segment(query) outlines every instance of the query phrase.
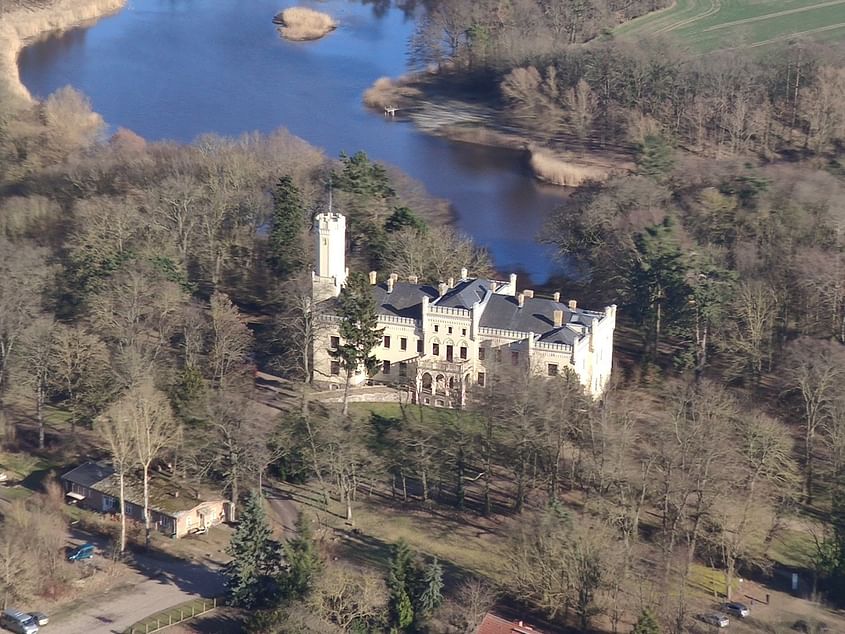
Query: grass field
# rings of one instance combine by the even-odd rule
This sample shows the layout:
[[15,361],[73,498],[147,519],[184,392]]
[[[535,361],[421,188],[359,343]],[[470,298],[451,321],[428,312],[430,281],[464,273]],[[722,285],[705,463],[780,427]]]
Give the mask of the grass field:
[[630,39],[660,36],[673,39],[695,51],[706,52],[719,49],[746,48],[754,49],[788,42],[794,38],[811,39],[817,41],[831,41],[845,38],[845,0],[677,0],[672,7],[647,15],[620,26],[614,33],[621,38]]

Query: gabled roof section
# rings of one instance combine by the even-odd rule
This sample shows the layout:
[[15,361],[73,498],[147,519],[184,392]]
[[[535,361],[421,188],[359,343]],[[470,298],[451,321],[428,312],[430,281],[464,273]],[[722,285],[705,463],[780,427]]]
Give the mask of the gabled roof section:
[[114,470],[111,467],[93,462],[87,462],[78,466],[61,476],[62,479],[84,487],[90,487],[108,478],[114,474]]
[[443,307],[454,308],[458,308],[470,310],[474,304],[483,301],[486,296],[492,292],[492,281],[485,279],[469,279],[461,281],[436,301],[436,305]]
[[424,296],[432,300],[438,296],[438,290],[428,285],[396,282],[391,293],[387,293],[387,284],[383,283],[372,286],[376,304],[377,313],[383,315],[389,315],[417,319],[421,319],[421,303]]

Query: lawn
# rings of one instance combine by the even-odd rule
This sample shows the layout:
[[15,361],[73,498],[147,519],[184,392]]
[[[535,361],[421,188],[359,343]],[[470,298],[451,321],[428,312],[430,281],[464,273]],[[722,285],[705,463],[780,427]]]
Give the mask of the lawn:
[[671,38],[697,52],[704,52],[728,48],[757,48],[787,42],[795,36],[822,41],[845,38],[845,0],[677,0],[673,6],[647,15],[620,26],[614,33],[620,38],[631,39],[658,36]]

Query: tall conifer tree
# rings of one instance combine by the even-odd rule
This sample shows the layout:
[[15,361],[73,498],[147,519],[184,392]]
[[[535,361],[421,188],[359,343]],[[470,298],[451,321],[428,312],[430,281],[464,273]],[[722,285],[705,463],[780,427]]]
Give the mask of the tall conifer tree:
[[238,607],[247,608],[263,607],[273,596],[277,588],[276,580],[280,572],[280,546],[274,539],[259,495],[252,491],[239,517],[239,523],[226,552],[233,557],[225,569],[226,585],[232,603]]
[[304,227],[303,205],[300,192],[289,175],[280,178],[273,192],[273,212],[272,225],[269,238],[269,262],[275,273],[284,278],[288,278],[301,269],[304,263],[301,240]]
[[360,273],[351,273],[339,297],[341,320],[339,328],[342,343],[334,350],[330,354],[339,360],[346,373],[346,383],[343,401],[343,415],[348,415],[348,391],[352,375],[361,367],[369,374],[376,369],[379,360],[370,353],[380,343],[383,331],[377,327],[376,304],[367,277]]

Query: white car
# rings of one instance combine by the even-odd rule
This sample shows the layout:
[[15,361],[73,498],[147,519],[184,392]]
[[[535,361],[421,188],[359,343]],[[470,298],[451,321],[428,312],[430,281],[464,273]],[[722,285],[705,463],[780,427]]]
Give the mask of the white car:
[[723,614],[715,612],[698,615],[698,619],[704,622],[719,628],[724,628],[728,627],[730,623],[728,617]]

